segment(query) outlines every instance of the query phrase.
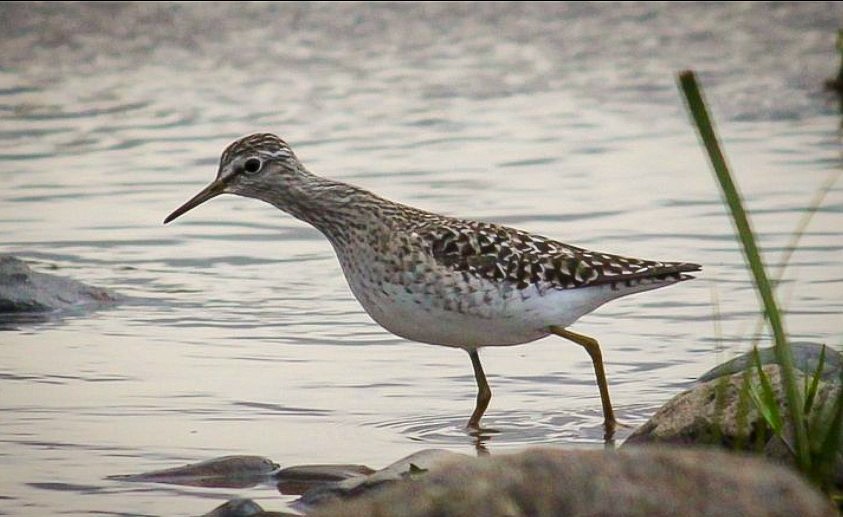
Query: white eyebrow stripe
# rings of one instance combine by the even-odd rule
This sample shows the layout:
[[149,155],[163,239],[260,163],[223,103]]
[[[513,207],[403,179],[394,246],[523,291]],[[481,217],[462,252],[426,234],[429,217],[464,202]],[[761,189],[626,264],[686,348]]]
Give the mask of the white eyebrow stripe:
[[279,148],[269,152],[262,152],[263,155],[269,158],[290,158],[294,155],[292,153],[289,149],[283,148]]

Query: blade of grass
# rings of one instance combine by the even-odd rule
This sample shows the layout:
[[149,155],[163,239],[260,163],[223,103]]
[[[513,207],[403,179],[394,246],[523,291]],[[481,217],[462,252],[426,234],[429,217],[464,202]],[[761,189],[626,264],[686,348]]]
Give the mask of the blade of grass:
[[[806,390],[806,395],[804,408],[804,412],[806,415],[811,412],[813,404],[818,388],[820,379],[822,376],[825,364],[826,345],[822,345],[817,367],[811,380],[811,385]],[[806,374],[805,378],[807,383],[808,376]]]
[[779,408],[770,380],[763,368],[757,347],[753,349],[754,363],[759,377],[760,393],[755,385],[751,385],[751,394],[756,403],[756,406],[771,429],[779,436],[782,432],[784,427]]
[[811,461],[802,411],[803,406],[795,377],[792,355],[787,342],[782,320],[770,282],[766,274],[748,217],[743,207],[740,195],[733,181],[720,147],[693,71],[684,71],[679,74],[679,81],[691,114],[707,152],[729,208],[741,242],[745,256],[751,271],[775,340],[775,352],[782,371],[789,412],[793,421],[798,464],[803,471],[809,471]]

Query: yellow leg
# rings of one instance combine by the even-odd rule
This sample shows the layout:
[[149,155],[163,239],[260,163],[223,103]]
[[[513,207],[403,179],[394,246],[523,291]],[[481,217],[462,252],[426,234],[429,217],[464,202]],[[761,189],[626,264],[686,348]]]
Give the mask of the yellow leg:
[[476,405],[468,423],[468,428],[479,429],[480,420],[488,406],[491,398],[491,391],[482,368],[477,350],[475,349],[468,352],[471,359],[478,388],[478,392],[476,401]]
[[570,331],[561,327],[551,326],[550,331],[554,334],[569,340],[585,348],[592,360],[601,397],[604,417],[604,424],[607,434],[611,435],[615,428],[616,422],[609,395],[608,384],[606,380],[600,347],[598,342],[593,338]]

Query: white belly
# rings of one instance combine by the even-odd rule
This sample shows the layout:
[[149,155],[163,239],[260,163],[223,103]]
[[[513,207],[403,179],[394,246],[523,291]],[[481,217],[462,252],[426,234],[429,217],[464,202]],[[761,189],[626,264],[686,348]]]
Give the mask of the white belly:
[[483,281],[484,285],[474,293],[451,297],[445,293],[408,291],[403,285],[386,284],[376,287],[350,284],[355,295],[372,318],[387,330],[399,336],[419,342],[470,349],[486,346],[502,346],[526,343],[548,335],[550,326],[566,327],[604,303],[621,295],[607,286],[564,290],[547,290],[542,293],[533,285],[521,291],[510,288],[505,292],[492,283]]
[[443,268],[435,264],[425,264],[422,257],[410,257],[401,268],[378,260],[377,255],[363,246],[345,253],[338,250],[341,265],[352,292],[370,316],[388,331],[410,340],[432,344],[470,349],[488,346],[505,346],[526,343],[549,335],[551,326],[566,327],[603,304],[618,297],[664,286],[676,281],[647,280],[631,287],[603,285],[570,289],[539,287],[533,284],[519,290],[511,283],[501,283]]

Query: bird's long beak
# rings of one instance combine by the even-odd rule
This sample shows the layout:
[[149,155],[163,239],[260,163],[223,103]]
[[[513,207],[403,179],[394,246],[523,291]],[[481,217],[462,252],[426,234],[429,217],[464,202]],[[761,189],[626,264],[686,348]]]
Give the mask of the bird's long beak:
[[192,198],[178,208],[165,218],[164,225],[180,216],[199,205],[223,193],[225,188],[226,184],[222,179],[218,178]]

